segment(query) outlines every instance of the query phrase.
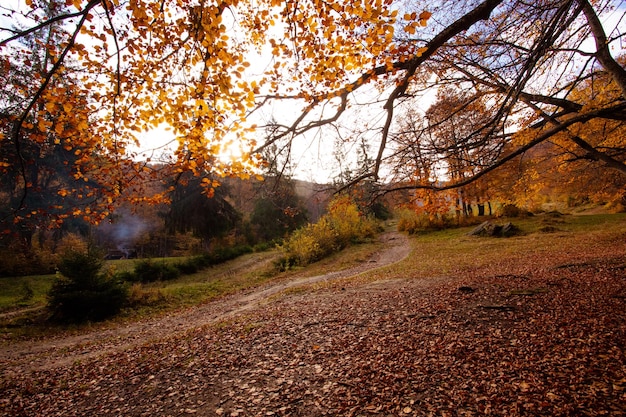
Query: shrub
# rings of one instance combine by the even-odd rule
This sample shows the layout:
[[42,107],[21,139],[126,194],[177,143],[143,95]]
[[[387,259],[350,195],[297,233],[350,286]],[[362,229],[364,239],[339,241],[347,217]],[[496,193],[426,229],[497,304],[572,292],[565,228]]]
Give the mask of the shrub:
[[120,272],[116,276],[120,279],[129,282],[137,282],[146,283],[160,281],[166,281],[176,279],[182,274],[192,274],[213,265],[219,264],[238,257],[244,254],[252,252],[252,247],[245,245],[241,246],[218,248],[211,253],[195,256],[172,264],[164,262],[158,262],[148,259],[142,260],[135,264],[133,271]]
[[331,253],[334,248],[335,237],[329,223],[323,218],[317,223],[308,225],[295,231],[285,242],[284,249],[287,257],[285,267],[300,265],[301,266],[312,263]]
[[121,281],[115,279],[111,276],[101,272],[103,264],[102,258],[92,253],[86,253],[70,251],[63,256],[59,265],[59,275],[48,294],[48,306],[52,311],[54,319],[61,321],[79,322],[86,321],[99,321],[117,314],[126,303],[128,298],[128,291]]
[[231,246],[219,247],[213,250],[213,252],[207,255],[210,260],[208,265],[214,265],[225,262],[231,260],[248,253],[252,253],[252,248],[248,245],[240,245],[238,246]]
[[401,232],[406,232],[410,234],[415,234],[421,232],[443,230],[443,229],[454,228],[473,225],[482,222],[482,218],[473,216],[458,216],[454,213],[450,213],[431,215],[424,212],[418,212],[405,208],[397,213],[398,218],[397,229]]
[[329,205],[329,212],[327,216],[333,229],[337,236],[337,242],[342,249],[350,243],[360,242],[375,235],[378,230],[378,224],[373,220],[363,215],[356,204],[352,200],[347,197],[341,197],[332,201]]
[[399,232],[406,232],[410,234],[413,234],[426,229],[429,223],[428,220],[428,216],[424,214],[420,215],[412,211],[407,209],[400,212],[397,227]]
[[134,277],[130,280],[145,283],[159,281],[166,281],[175,279],[180,276],[180,270],[173,265],[163,262],[155,262],[149,259],[147,259],[139,262],[135,265],[133,273]]
[[276,266],[282,271],[293,266],[303,266],[318,261],[334,252],[342,249],[351,243],[361,241],[374,236],[378,229],[377,223],[373,220],[363,216],[354,203],[346,197],[342,197],[329,204],[329,213],[321,217],[317,223],[307,225],[298,229],[284,241],[283,248],[285,254],[283,258],[279,260]]
[[451,227],[456,227],[460,225],[458,221],[451,215],[446,214],[432,215],[425,213],[417,213],[408,209],[401,212],[398,222],[398,230],[413,234],[420,232],[431,230],[439,230]]
[[163,302],[167,299],[159,289],[148,289],[144,288],[141,284],[136,283],[131,286],[129,292],[128,302],[131,307],[150,306],[154,306]]
[[500,211],[500,215],[504,217],[514,218],[523,217],[529,217],[533,215],[532,213],[513,204],[505,204]]
[[48,254],[43,254],[38,251],[25,248],[21,245],[17,244],[13,244],[6,248],[1,248],[0,251],[0,276],[5,276],[10,277],[32,275],[41,275],[54,273],[55,269],[55,260],[50,256],[40,256]]
[[216,265],[236,258],[245,254],[253,252],[253,249],[247,245],[241,245],[239,246],[219,247],[212,252],[207,254],[196,256],[174,264],[174,267],[179,270],[183,274],[192,274],[210,266]]
[[208,266],[208,261],[205,256],[195,256],[184,261],[178,262],[174,264],[174,267],[179,270],[181,274],[192,274],[197,272]]

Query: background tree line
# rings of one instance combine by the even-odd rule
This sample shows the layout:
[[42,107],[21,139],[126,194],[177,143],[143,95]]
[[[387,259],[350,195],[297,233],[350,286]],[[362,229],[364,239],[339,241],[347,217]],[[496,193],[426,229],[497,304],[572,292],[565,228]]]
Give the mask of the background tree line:
[[[368,201],[394,194],[410,208],[438,219],[452,206],[457,218],[489,211],[489,202],[498,200],[533,208],[551,198],[581,201],[588,199],[624,204],[626,145],[623,132],[626,108],[626,73],[622,51],[625,9],[619,0],[569,0],[528,2],[521,0],[410,2],[387,0],[365,1],[202,1],[192,4],[175,0],[122,2],[115,0],[31,0],[3,4],[0,31],[0,172],[1,226],[6,239],[28,248],[39,231],[84,230],[113,217],[117,207],[172,203],[176,209],[163,225],[169,230],[207,235],[240,221],[226,199],[225,177],[253,178],[276,160],[272,175],[290,171],[298,148],[314,148],[332,142],[345,159],[357,152],[356,167],[339,161],[335,175],[342,190],[361,184]],[[141,135],[159,126],[169,126],[176,148],[159,164],[134,150]],[[269,203],[258,211],[279,216],[284,207]],[[266,198],[287,198],[280,187],[266,193]],[[205,212],[219,212],[224,222],[203,218]],[[224,158],[233,144],[240,152],[236,158]],[[249,230],[269,237],[278,231]]]

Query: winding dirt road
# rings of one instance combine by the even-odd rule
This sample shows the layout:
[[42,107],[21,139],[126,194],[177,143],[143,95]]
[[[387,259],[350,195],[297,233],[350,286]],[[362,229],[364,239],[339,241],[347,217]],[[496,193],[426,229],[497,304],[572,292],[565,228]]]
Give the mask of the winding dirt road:
[[235,294],[195,307],[156,318],[131,323],[112,328],[96,330],[78,335],[47,339],[43,341],[33,341],[21,342],[0,346],[0,367],[5,378],[19,373],[58,368],[77,362],[154,343],[207,325],[214,324],[258,307],[267,302],[274,296],[288,289],[353,276],[400,261],[410,254],[410,245],[407,237],[397,232],[387,232],[379,236],[384,248],[356,267],[317,276],[297,278],[290,281],[270,283],[247,291]]

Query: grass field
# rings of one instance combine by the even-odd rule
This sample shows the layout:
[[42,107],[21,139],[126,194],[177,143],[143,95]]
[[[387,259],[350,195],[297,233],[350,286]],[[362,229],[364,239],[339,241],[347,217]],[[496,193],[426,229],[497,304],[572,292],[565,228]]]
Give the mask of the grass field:
[[[47,275],[37,275],[17,277],[0,277],[0,313],[6,312],[20,308],[33,308],[45,305],[46,301],[46,295],[56,278],[56,274],[49,274]],[[110,260],[105,262],[105,269],[109,269],[120,272],[130,270],[133,268],[137,260],[132,259],[130,260]],[[154,261],[172,263],[180,260],[180,258],[159,258]]]
[[626,213],[616,214],[572,215],[545,214],[526,218],[506,219],[496,219],[495,222],[501,224],[510,221],[521,230],[519,235],[507,238],[487,238],[467,236],[474,226],[470,227],[432,232],[416,236],[413,240],[414,249],[411,257],[405,261],[368,275],[367,279],[374,280],[382,278],[428,277],[450,274],[460,275],[489,268],[494,270],[493,274],[504,274],[515,265],[524,264],[530,255],[540,255],[551,258],[556,252],[565,260],[578,254],[583,255],[591,245],[626,245]]
[[[560,253],[569,256],[584,252],[589,245],[605,245],[626,244],[626,214],[564,215],[545,214],[538,216],[510,220],[522,231],[519,235],[508,238],[480,238],[467,236],[472,227],[424,233],[412,237],[413,254],[403,262],[371,272],[357,278],[369,280],[465,274],[491,268],[505,274],[508,266],[523,264],[528,253],[549,255],[557,246]],[[194,305],[231,293],[259,285],[270,280],[285,279],[295,275],[317,275],[354,266],[378,249],[378,243],[372,242],[351,247],[324,260],[302,269],[278,273],[273,269],[271,261],[279,254],[275,251],[249,254],[217,266],[170,281],[131,285],[132,306],[114,320],[130,320]],[[50,327],[45,321],[46,294],[55,279],[55,275],[0,278],[0,335],[20,334],[16,329],[30,327],[27,333],[45,331]],[[106,267],[118,271],[131,270],[137,260],[107,261]],[[154,261],[175,262],[181,258],[167,258]],[[505,223],[506,219],[495,219],[499,223]]]

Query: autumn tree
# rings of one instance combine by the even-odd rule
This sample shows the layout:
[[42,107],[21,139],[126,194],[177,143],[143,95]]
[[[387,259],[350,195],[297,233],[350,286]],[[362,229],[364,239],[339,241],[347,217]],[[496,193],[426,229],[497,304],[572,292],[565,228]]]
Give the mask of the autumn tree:
[[[540,179],[536,185],[534,199],[540,201],[541,197],[549,196],[554,199],[569,203],[614,201],[626,206],[626,192],[623,175],[618,171],[605,164],[600,164],[597,156],[570,140],[570,135],[573,134],[611,157],[623,160],[625,151],[623,141],[625,125],[618,120],[604,119],[596,119],[556,135],[548,141],[530,152],[533,163],[525,173],[525,177],[530,177],[535,171]],[[571,92],[571,96],[584,103],[587,108],[600,108],[617,99],[621,94],[617,86],[606,73],[601,73],[582,82]]]
[[264,180],[254,184],[254,207],[250,215],[249,221],[254,233],[255,237],[263,241],[270,241],[283,238],[290,232],[305,224],[308,220],[308,215],[304,203],[296,192],[296,186],[290,172],[288,159],[282,160],[282,151],[275,146],[270,146],[263,151],[265,163],[263,169]]
[[[23,92],[24,103],[3,119],[2,141],[14,147],[19,172],[25,159],[22,144],[25,131],[34,127],[46,134],[52,129],[79,158],[71,163],[78,179],[86,178],[103,186],[98,202],[137,197],[123,192],[146,173],[131,150],[141,133],[166,124],[178,141],[171,172],[212,178],[203,184],[208,191],[218,185],[220,176],[250,176],[258,162],[257,155],[273,143],[286,150],[313,139],[311,134],[325,125],[345,140],[352,140],[342,129],[355,125],[374,146],[371,167],[353,180],[383,180],[392,138],[399,127],[398,118],[406,108],[420,109],[440,89],[461,92],[462,102],[481,102],[487,112],[479,125],[455,139],[438,156],[449,157],[453,151],[481,159],[467,162],[476,169],[445,184],[431,182],[402,184],[398,187],[441,189],[469,184],[558,134],[598,163],[624,174],[623,142],[611,143],[611,149],[595,144],[578,131],[586,124],[605,121],[624,123],[626,72],[613,54],[622,37],[621,8],[613,1],[566,0],[529,2],[518,0],[407,2],[389,0],[205,1],[190,3],[179,0],[148,1],[72,0],[60,15],[49,16],[44,12],[51,1],[28,0],[24,8],[10,1],[2,10],[15,25],[1,28],[0,58],[6,71],[29,70],[31,49],[19,43],[31,34],[57,26],[64,28],[60,37],[45,39],[37,45],[50,54],[50,65],[36,79],[32,89]],[[616,95],[590,106],[585,98],[573,94],[583,82],[604,75]],[[71,76],[78,82],[73,96],[85,101],[63,100],[64,92],[54,82]],[[52,109],[56,120],[68,120],[61,127],[48,125],[40,109]],[[240,158],[232,159],[219,156],[234,143],[245,150]],[[28,210],[22,200],[11,208],[14,221],[21,221]],[[263,109],[280,109],[272,115],[268,137]],[[488,155],[473,150],[490,148]],[[466,117],[461,110],[450,117]]]
[[[378,129],[378,152],[372,169],[357,179],[378,178],[382,169],[401,149],[389,147],[390,140],[403,129],[396,118],[408,109],[415,109],[439,90],[458,96],[459,106],[449,109],[445,122],[466,128],[445,146],[441,141],[436,152],[430,155],[432,166],[443,163],[451,170],[450,181],[437,182],[425,175],[423,182],[401,182],[394,189],[412,188],[445,189],[460,187],[474,182],[558,134],[592,160],[617,171],[624,182],[624,142],[610,148],[598,146],[576,133],[580,127],[596,121],[613,121],[621,125],[624,118],[624,69],[611,53],[611,45],[618,45],[622,35],[622,26],[612,27],[610,22],[620,22],[621,12],[610,2],[567,1],[526,3],[520,2],[485,1],[453,5],[443,2],[436,8],[431,8],[432,16],[427,29],[398,25],[398,31],[390,29],[387,38],[380,36],[372,60],[371,69],[353,78],[343,87],[335,85],[316,95],[294,123],[276,135],[274,139],[291,138],[324,124],[337,124],[341,117],[350,115],[350,105],[359,105],[355,92],[373,84],[379,85],[378,94],[366,104],[374,103],[382,111],[381,122],[372,128]],[[615,95],[601,105],[590,107],[586,99],[572,94],[581,83],[603,74],[614,86]],[[419,126],[419,140],[430,140],[434,134],[445,135],[441,123]],[[462,176],[449,162],[452,155],[463,156],[471,170]],[[479,123],[465,125],[469,112],[475,112],[476,103],[481,103],[485,112]],[[418,11],[399,15],[406,19],[421,17]],[[320,112],[323,106],[335,102],[335,111]],[[384,32],[385,25],[379,22],[379,31]],[[431,13],[421,13],[422,18],[430,17]],[[436,102],[431,108],[440,111]],[[342,49],[334,47],[333,55]]]
[[[15,141],[0,140],[0,226],[11,245],[17,243],[21,252],[30,253],[31,239],[37,230],[41,240],[47,228],[67,228],[72,223],[81,223],[82,217],[72,221],[65,221],[72,211],[79,211],[91,203],[98,192],[99,185],[85,178],[78,180],[80,172],[74,169],[83,152],[90,152],[82,143],[70,143],[74,138],[69,133],[80,120],[62,116],[63,106],[81,108],[85,106],[87,97],[80,94],[76,79],[69,69],[61,68],[50,78],[49,85],[63,105],[43,101],[32,107],[28,115],[23,114],[30,96],[40,87],[39,82],[54,64],[53,52],[42,46],[49,42],[60,42],[65,34],[64,30],[59,24],[51,24],[20,39],[20,44],[15,46],[17,58],[4,61],[0,70],[2,86],[0,96],[2,107],[0,111],[0,135],[13,132]],[[58,2],[48,2],[43,11],[45,18],[53,19],[67,12],[65,4]],[[17,59],[23,59],[30,67],[21,66]],[[60,237],[60,233],[54,233],[55,239]],[[21,111],[24,118],[18,119]],[[19,123],[20,128],[13,131]]]
[[307,222],[307,215],[306,210],[302,202],[296,194],[293,182],[286,178],[281,178],[273,186],[260,188],[258,194],[253,211],[250,217],[250,222],[254,227],[259,238],[266,241],[283,238],[290,232],[301,226]]
[[207,198],[202,192],[204,188],[202,181],[208,177],[201,179],[187,172],[173,187],[169,195],[170,203],[164,215],[166,229],[171,233],[178,232],[183,233],[190,232],[208,242],[215,238],[219,238],[230,232],[238,225],[242,216],[227,200],[228,187],[219,187],[214,193],[211,198]]

